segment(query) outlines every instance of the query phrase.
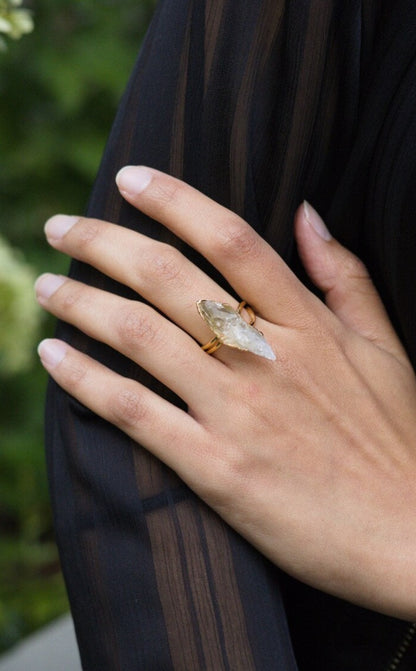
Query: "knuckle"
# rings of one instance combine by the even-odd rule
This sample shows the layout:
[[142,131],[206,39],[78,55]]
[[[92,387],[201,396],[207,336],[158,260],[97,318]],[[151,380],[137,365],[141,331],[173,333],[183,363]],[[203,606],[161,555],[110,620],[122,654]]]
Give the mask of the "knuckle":
[[184,187],[181,182],[172,178],[168,179],[159,177],[154,179],[152,185],[152,198],[157,204],[160,211],[170,210],[178,201],[183,193]]
[[155,339],[156,331],[150,317],[146,312],[143,306],[139,308],[135,306],[129,306],[126,308],[122,309],[119,315],[117,327],[119,340],[129,349],[136,348],[141,345],[149,345]]
[[217,251],[228,258],[245,258],[252,257],[256,252],[258,241],[257,235],[253,229],[236,215],[230,217],[226,223],[220,228],[217,243],[218,248]]
[[77,244],[81,249],[89,247],[96,239],[102,226],[99,221],[95,219],[87,218],[83,217],[78,221],[76,229],[77,231]]
[[342,261],[338,277],[334,283],[332,293],[340,306],[345,301],[349,301],[353,291],[355,295],[368,296],[373,296],[377,293],[366,266],[358,257],[352,254],[348,253]]
[[80,362],[71,360],[67,362],[65,368],[66,386],[71,390],[77,390],[75,389],[80,386],[86,375],[87,371],[87,367]]
[[358,257],[353,254],[348,253],[344,259],[343,266],[343,272],[344,276],[348,279],[358,279],[360,280],[369,278],[369,274],[367,269],[365,265]]
[[118,426],[133,427],[142,421],[145,414],[145,410],[143,400],[141,396],[137,391],[130,389],[124,389],[117,394],[111,399],[110,408],[110,413],[111,421]]
[[83,292],[82,288],[77,288],[76,284],[71,282],[67,282],[67,287],[65,287],[66,290],[64,294],[61,299],[62,301],[62,309],[63,313],[70,313],[73,308],[81,301]]
[[242,497],[246,496],[249,484],[257,468],[257,462],[254,455],[249,455],[246,450],[238,449],[234,446],[228,446],[222,445],[223,452],[220,456],[218,453],[214,455],[212,472],[216,476],[211,478],[207,478],[204,484],[205,489],[204,495],[217,510],[232,507],[234,502]]
[[178,282],[182,277],[183,270],[181,261],[182,259],[180,252],[170,245],[161,245],[159,250],[152,258],[151,265],[153,274],[166,283]]
[[[253,450],[249,439],[247,443],[244,436],[244,429],[233,425],[229,433],[225,426],[225,435],[212,427],[208,429],[209,438],[207,452],[212,463],[209,471],[210,475],[204,480],[204,496],[217,507],[226,505],[244,494],[247,485],[258,468],[258,452]],[[235,390],[230,394],[228,401],[230,408],[233,404],[233,398],[237,398],[240,406],[237,416],[242,427],[252,427],[260,421],[270,422],[270,418],[261,416],[258,410],[258,400],[261,392],[255,383],[251,384],[240,383],[239,388],[241,394]]]

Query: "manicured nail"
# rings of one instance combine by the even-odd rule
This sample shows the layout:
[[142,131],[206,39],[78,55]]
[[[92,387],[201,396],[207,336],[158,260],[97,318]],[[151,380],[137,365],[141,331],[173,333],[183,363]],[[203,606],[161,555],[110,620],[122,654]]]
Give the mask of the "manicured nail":
[[61,276],[49,273],[45,273],[38,278],[35,283],[35,291],[37,298],[44,299],[48,299],[66,280],[66,278]]
[[141,193],[150,183],[153,177],[152,171],[143,166],[126,166],[119,171],[116,177],[116,183],[121,193],[125,193],[128,195],[136,195]]
[[46,339],[41,342],[38,347],[38,353],[42,363],[47,369],[51,369],[58,365],[62,361],[66,354],[68,347],[64,342],[52,339]]
[[306,201],[303,202],[304,211],[304,215],[306,220],[317,234],[325,241],[330,241],[332,238],[332,236],[324,223],[322,219],[313,207]]
[[75,216],[71,216],[63,215],[59,214],[52,217],[46,222],[44,229],[46,235],[49,240],[60,240],[73,226],[78,220],[79,222],[79,217]]

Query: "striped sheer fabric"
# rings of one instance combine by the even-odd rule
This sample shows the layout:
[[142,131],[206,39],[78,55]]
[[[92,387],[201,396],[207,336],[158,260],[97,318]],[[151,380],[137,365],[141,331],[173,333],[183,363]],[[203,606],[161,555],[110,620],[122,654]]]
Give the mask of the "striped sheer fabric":
[[[247,219],[304,278],[293,246],[292,224],[295,207],[307,197],[326,218],[334,234],[366,261],[409,352],[416,360],[414,295],[415,263],[414,209],[411,198],[415,175],[416,7],[414,0],[293,0],[164,0],[158,6],[113,127],[90,202],[89,214],[142,232],[176,246],[221,282],[214,269],[160,226],[123,202],[114,185],[114,175],[125,164],[146,164],[171,173],[187,181]],[[405,624],[334,599],[306,587],[282,574],[230,529],[171,472],[140,447],[50,383],[47,404],[47,458],[58,541],[85,671],[211,671],[384,670],[407,628]],[[59,335],[122,374],[144,382],[170,399],[171,393],[123,357],[63,323],[58,326]],[[73,263],[70,273],[82,281],[131,297],[132,292],[80,263]],[[400,669],[413,668],[409,650]]]

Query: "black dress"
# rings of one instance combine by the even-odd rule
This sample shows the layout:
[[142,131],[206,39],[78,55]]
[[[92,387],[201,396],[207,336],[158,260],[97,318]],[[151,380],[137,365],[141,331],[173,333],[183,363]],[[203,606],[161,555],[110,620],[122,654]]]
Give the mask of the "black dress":
[[[295,208],[305,197],[320,211],[334,236],[360,256],[367,265],[414,365],[416,361],[416,222],[414,200],[416,180],[416,2],[412,0],[163,0],[159,5],[115,121],[91,199],[89,213],[175,244],[215,277],[213,269],[160,226],[124,203],[114,185],[114,175],[125,164],[146,164],[177,175],[240,214],[268,240],[306,282],[293,243],[292,225]],[[379,671],[416,669],[416,649],[409,624],[371,612],[306,587],[283,574],[229,528],[170,471],[115,428],[102,421],[51,383],[47,403],[47,456],[57,536],[83,662],[86,671],[270,671]],[[59,336],[126,375],[145,381],[163,395],[170,393],[131,362],[65,324],[59,324]],[[86,266],[74,262],[71,275],[86,282],[131,297],[131,292]]]

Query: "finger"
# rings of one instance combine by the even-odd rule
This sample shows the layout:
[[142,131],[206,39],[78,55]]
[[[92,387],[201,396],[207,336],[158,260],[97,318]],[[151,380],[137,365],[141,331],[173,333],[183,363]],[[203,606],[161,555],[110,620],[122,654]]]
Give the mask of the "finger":
[[325,295],[326,304],[341,321],[356,332],[394,354],[403,356],[404,351],[394,331],[381,300],[364,264],[353,254],[333,239],[320,216],[307,202],[298,209],[295,220],[295,232],[299,253],[306,270],[314,283]]
[[210,299],[236,306],[236,300],[177,250],[169,245],[155,241],[134,231],[99,220],[57,215],[49,220],[45,226],[45,232],[51,245],[69,255],[93,266],[106,275],[131,288],[165,314],[183,329],[193,335],[199,342],[206,343],[213,335],[197,312],[196,302],[201,299]]
[[212,395],[211,384],[213,376],[218,380],[221,374],[226,374],[226,369],[219,361],[206,355],[191,337],[150,307],[137,301],[129,300],[66,278],[49,274],[45,274],[38,278],[35,288],[38,301],[46,309],[57,317],[66,321],[81,330],[89,336],[110,346],[138,364],[175,393],[196,411],[203,407]]
[[193,446],[203,444],[204,430],[191,416],[168,402],[135,381],[123,377],[59,340],[46,340],[39,345],[39,354],[43,365],[58,384],[81,403],[106,420],[113,424],[146,448],[180,474],[188,483],[193,472],[201,473],[201,452]]
[[122,195],[132,204],[151,217],[164,225],[206,257],[221,273],[241,297],[246,300],[266,319],[274,323],[294,325],[305,322],[305,311],[313,305],[312,297],[273,249],[242,219],[183,182],[153,169],[141,167],[126,167],[117,174],[117,182]]

